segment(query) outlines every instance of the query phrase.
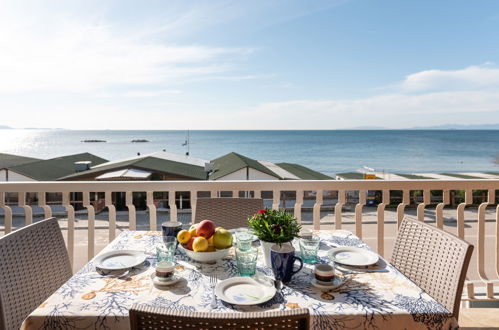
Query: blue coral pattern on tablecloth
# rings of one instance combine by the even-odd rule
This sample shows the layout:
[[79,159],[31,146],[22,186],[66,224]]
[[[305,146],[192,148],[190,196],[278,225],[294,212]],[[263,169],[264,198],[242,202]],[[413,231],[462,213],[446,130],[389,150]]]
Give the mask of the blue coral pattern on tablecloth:
[[[211,308],[213,289],[209,280],[211,274],[217,274],[219,281],[238,275],[236,263],[230,256],[213,264],[203,264],[191,261],[186,255],[178,252],[176,256],[176,272],[183,279],[166,290],[154,287],[151,278],[155,263],[155,246],[162,240],[158,232],[125,231],[101,252],[116,250],[141,250],[149,256],[145,266],[133,270],[130,276],[121,279],[105,277],[96,272],[92,261],[87,264],[42,305],[32,313],[24,325],[26,329],[128,329],[128,310],[134,302],[181,311],[241,312],[250,311],[284,310],[298,308],[307,308],[311,311],[312,329],[381,329],[385,328],[438,329],[451,329],[457,327],[456,321],[444,307],[429,296],[390,265],[381,260],[388,271],[345,275],[343,285],[334,290],[322,291],[310,285],[314,267],[307,264],[271,300],[255,306],[237,306],[218,300],[216,309]],[[349,231],[316,232],[321,238],[319,258],[322,262],[329,262],[327,251],[336,246],[351,246],[370,249],[365,243]],[[264,265],[260,256],[256,275],[272,277],[272,271]]]

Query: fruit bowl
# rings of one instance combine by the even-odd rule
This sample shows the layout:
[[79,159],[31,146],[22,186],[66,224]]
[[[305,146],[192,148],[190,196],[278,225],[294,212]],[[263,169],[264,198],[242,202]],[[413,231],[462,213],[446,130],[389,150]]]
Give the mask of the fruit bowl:
[[180,243],[178,247],[181,250],[188,256],[192,259],[198,262],[205,263],[215,262],[216,261],[221,259],[225,257],[229,254],[230,248],[231,247],[224,249],[220,249],[213,252],[195,252],[184,248]]

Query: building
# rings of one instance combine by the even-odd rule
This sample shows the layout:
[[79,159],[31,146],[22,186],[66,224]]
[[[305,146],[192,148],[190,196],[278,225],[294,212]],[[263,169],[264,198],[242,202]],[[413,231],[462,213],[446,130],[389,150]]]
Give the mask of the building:
[[0,153],[0,182],[5,181],[27,181],[24,176],[18,176],[17,173],[9,171],[9,168],[16,166],[35,162],[40,160],[40,159],[28,157],[14,155],[10,154]]
[[[5,175],[0,176],[0,180],[0,181],[54,181],[62,177],[67,176],[81,170],[88,168],[93,165],[101,164],[107,162],[107,160],[91,154],[89,153],[82,153],[78,154],[70,155],[45,160],[33,159],[28,159],[26,163],[16,164],[3,169],[5,171]],[[3,155],[0,155],[0,159],[4,159]],[[3,180],[1,178],[6,178]]]
[[71,181],[111,181],[134,180],[207,180],[207,174],[204,165],[210,161],[188,156],[165,152],[154,153],[122,160],[107,162],[93,166],[87,170],[59,177],[57,180]]
[[211,162],[213,168],[209,175],[209,180],[325,180],[332,179],[331,177],[297,164],[285,163],[274,163],[267,161],[260,161],[252,159],[234,152],[232,152],[216,159]]

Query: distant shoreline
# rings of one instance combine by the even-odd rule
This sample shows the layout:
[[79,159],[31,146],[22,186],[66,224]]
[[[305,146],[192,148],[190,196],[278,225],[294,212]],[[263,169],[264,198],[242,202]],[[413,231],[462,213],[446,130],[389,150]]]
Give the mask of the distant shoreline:
[[[349,132],[354,131],[367,131],[365,132],[384,131],[499,131],[499,125],[489,128],[483,127],[457,127],[455,128],[451,127],[447,128],[433,127],[395,128],[350,128],[328,129],[222,129],[189,129],[192,132],[277,132],[328,132],[345,131]],[[80,129],[58,128],[16,128],[5,126],[0,126],[0,130],[31,130],[50,131],[99,132],[186,132],[187,129],[104,129]]]

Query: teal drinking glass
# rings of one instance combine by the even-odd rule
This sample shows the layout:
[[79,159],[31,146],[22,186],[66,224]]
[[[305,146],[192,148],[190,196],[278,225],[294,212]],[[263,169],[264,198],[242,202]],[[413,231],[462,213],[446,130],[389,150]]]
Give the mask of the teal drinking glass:
[[301,238],[299,240],[300,250],[300,254],[302,261],[306,263],[313,264],[317,262],[317,255],[320,244],[320,238],[317,236],[309,236],[311,237]]
[[253,238],[253,234],[246,228],[238,228],[235,233],[236,239],[237,248],[243,251],[247,251],[251,250],[252,246]]
[[164,243],[162,244],[158,244],[156,247],[156,252],[157,262],[164,261],[174,261],[174,257],[176,249],[177,241],[176,237],[170,236],[165,236],[163,237]]
[[256,248],[251,247],[247,250],[241,250],[238,248],[236,248],[236,260],[239,273],[240,276],[250,277],[255,275],[256,271],[256,267],[258,252]]

